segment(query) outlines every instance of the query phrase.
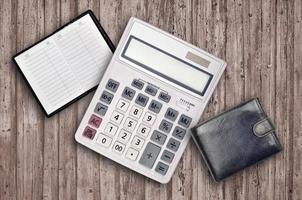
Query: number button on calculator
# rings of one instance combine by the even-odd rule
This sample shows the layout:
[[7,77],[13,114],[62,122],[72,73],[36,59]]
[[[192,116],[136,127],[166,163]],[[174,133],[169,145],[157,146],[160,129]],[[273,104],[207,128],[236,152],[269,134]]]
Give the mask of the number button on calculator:
[[111,119],[112,121],[118,123],[116,124],[120,124],[124,116],[124,115],[116,111],[113,111],[113,113],[111,117]]
[[105,128],[104,132],[107,134],[114,136],[116,133],[118,129],[119,128],[111,123],[108,123],[106,127]]
[[131,109],[130,114],[132,116],[138,119],[138,117],[139,119],[143,111],[142,109],[134,105]]
[[97,143],[107,148],[109,147],[112,141],[113,140],[109,137],[105,135],[101,134],[99,134],[99,136],[97,140]]
[[127,143],[129,140],[131,136],[131,133],[128,132],[122,129],[120,132],[119,137],[118,135],[119,140],[125,142],[123,143]]
[[138,129],[137,132],[142,135],[142,136],[147,137],[150,131],[150,128],[149,127],[144,125],[145,124],[140,124]]
[[143,121],[149,124],[150,125],[152,125],[154,122],[156,118],[155,115],[152,114],[148,112],[146,112],[146,114],[144,116]]
[[124,152],[125,146],[125,145],[117,141],[116,141],[113,146],[113,151],[119,154],[122,154]]
[[128,102],[123,100],[124,99],[120,99],[116,107],[118,108],[116,109],[122,110],[120,111],[126,112],[129,106],[129,103]]
[[134,120],[128,117],[125,122],[124,124],[124,128],[130,131],[131,132],[133,132],[137,124],[137,121]]
[[133,141],[132,139],[132,144],[135,148],[140,149],[142,148],[144,143],[144,139],[141,138],[137,136],[134,136]]

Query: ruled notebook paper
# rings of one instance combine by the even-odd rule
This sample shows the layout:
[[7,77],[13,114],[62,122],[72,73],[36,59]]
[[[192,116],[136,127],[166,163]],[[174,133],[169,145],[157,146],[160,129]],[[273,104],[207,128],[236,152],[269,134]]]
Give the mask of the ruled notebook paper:
[[89,14],[87,14],[82,17],[33,47],[14,58],[15,59],[45,110],[48,115],[97,85],[112,56],[112,52]]

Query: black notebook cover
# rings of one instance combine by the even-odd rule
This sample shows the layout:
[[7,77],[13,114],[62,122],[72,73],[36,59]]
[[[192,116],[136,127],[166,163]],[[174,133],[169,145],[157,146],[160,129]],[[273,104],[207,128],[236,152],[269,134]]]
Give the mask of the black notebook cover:
[[238,171],[251,165],[281,150],[281,146],[275,134],[275,130],[272,124],[264,112],[260,104],[258,99],[254,99],[242,104],[211,119],[198,125],[192,129],[192,136],[206,163],[211,174],[216,181],[219,181]]
[[31,84],[31,81],[27,78],[25,74],[17,63],[16,58],[20,55],[24,53],[37,45],[42,42],[63,30],[65,28],[72,24],[83,17],[87,15],[89,15],[93,21],[98,30],[105,42],[108,46],[112,53],[116,50],[115,49],[114,45],[107,34],[102,27],[92,11],[93,10],[87,10],[87,11],[81,14],[77,17],[61,27],[52,33],[43,38],[30,46],[19,52],[14,56],[13,55],[13,60],[30,89],[33,93],[33,94],[37,101],[43,109],[44,112],[47,117],[50,117],[55,114],[72,104],[81,98],[97,88],[97,85],[94,86],[83,92],[76,97],[67,102],[63,105],[56,109],[50,112],[50,113],[46,111],[46,109],[43,105],[41,101],[38,97],[37,93],[33,88]]

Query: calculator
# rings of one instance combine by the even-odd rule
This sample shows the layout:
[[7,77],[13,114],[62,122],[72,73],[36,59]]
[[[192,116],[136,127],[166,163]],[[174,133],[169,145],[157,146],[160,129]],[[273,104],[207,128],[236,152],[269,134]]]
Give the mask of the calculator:
[[106,70],[90,104],[75,134],[75,138],[77,142],[120,164],[125,166],[141,174],[161,183],[168,183],[172,176],[190,139],[190,128],[197,124],[226,66],[224,61],[147,23],[135,18],[131,18],[122,36],[115,52]]

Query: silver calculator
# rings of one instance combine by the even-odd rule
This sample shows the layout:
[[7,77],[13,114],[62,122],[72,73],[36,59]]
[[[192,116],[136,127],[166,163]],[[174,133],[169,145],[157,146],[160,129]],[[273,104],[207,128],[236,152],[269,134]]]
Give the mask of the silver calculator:
[[75,134],[76,141],[106,157],[150,178],[162,183],[168,183],[190,139],[190,128],[196,125],[224,70],[226,65],[224,61],[147,23],[135,18],[131,18],[123,34],[116,50],[106,70],[90,104]]

